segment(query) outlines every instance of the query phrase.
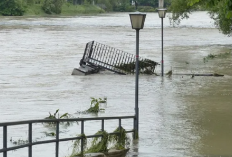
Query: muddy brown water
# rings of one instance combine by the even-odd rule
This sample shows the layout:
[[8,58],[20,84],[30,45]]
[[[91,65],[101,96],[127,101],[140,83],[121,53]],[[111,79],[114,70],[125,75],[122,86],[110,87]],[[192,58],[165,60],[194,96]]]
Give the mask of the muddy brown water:
[[[98,16],[86,16],[47,18],[21,17],[0,17],[0,115],[0,122],[24,120],[29,119],[40,119],[48,116],[48,112],[54,113],[56,109],[60,109],[60,114],[67,112],[76,117],[87,117],[96,115],[80,115],[75,112],[86,110],[90,105],[90,97],[107,97],[108,101],[106,106],[102,106],[107,110],[97,116],[117,116],[134,114],[135,76],[131,75],[122,76],[109,73],[98,74],[86,76],[71,76],[72,69],[77,67],[83,54],[86,43],[93,40],[135,54],[135,31],[131,29],[128,13],[111,13]],[[128,156],[139,156],[143,157],[164,156],[232,155],[232,70],[232,57],[214,59],[204,63],[203,58],[210,54],[218,54],[232,51],[231,38],[224,36],[213,26],[213,22],[205,12],[196,12],[178,26],[174,27],[169,24],[168,18],[164,18],[164,69],[167,73],[171,68],[174,73],[215,73],[224,74],[224,77],[193,77],[182,75],[174,75],[170,77],[150,76],[140,75],[139,82],[140,135],[139,140],[132,143]],[[140,31],[140,56],[160,62],[161,54],[161,31],[160,26],[161,22],[156,13],[148,13],[144,29]],[[12,146],[10,139],[14,141],[25,140],[28,134],[26,126],[9,127],[8,145]],[[55,144],[33,146],[33,156],[42,156],[49,157],[54,155]],[[34,124],[33,141],[49,139],[52,137],[46,137],[44,132],[53,132],[42,125]],[[61,137],[70,137],[79,134],[76,128],[80,126],[74,124],[68,128],[62,127]],[[60,156],[68,156],[71,152],[72,142],[61,142]],[[85,129],[88,134],[97,132],[100,128],[100,124],[88,122]],[[27,148],[7,153],[11,157],[27,157]],[[110,132],[116,128],[117,121],[113,122],[106,122],[106,130]],[[128,120],[122,123],[125,128],[132,129],[132,121]],[[2,128],[0,128],[0,140],[2,140]],[[160,73],[160,65],[155,72]],[[0,149],[3,143],[0,142]]]

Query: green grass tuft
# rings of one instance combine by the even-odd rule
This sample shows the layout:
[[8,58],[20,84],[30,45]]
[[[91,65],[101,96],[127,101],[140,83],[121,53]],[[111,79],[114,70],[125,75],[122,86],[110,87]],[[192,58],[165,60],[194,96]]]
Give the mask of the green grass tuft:
[[[61,16],[72,16],[84,14],[93,14],[104,13],[105,11],[97,6],[93,5],[73,5],[69,3],[64,3],[62,7],[62,9],[61,14],[52,14],[52,16],[56,15]],[[46,14],[42,9],[42,5],[40,4],[33,4],[35,5],[28,6],[26,9],[25,16],[50,16],[50,14]]]

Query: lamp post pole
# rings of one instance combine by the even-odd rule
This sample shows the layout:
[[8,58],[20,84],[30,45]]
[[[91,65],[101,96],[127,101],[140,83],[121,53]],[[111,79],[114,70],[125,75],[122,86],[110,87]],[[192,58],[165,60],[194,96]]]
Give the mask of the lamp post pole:
[[[139,130],[139,114],[138,99],[138,94],[139,88],[138,90],[139,82],[139,29],[136,29],[136,74],[135,89],[135,114],[136,118],[135,123],[135,130],[138,134]],[[135,135],[136,137],[136,132]],[[136,138],[135,136],[134,138]]]
[[135,13],[128,14],[130,15],[130,17],[132,28],[136,30],[136,61],[135,68],[136,72],[135,77],[135,111],[134,128],[134,137],[132,138],[136,139],[138,138],[139,130],[139,109],[138,104],[139,80],[139,30],[142,29],[143,29],[146,16],[147,15],[139,12],[135,12]]
[[[161,75],[163,78],[164,72],[164,68],[163,53],[163,18],[165,18],[166,13],[167,9],[163,8],[159,8],[158,11],[159,16],[161,19]],[[163,3],[162,2],[160,3],[161,5],[159,6],[163,7]],[[163,0],[159,0],[161,1],[162,1]]]
[[161,35],[162,45],[161,43],[162,47],[161,45],[162,49],[162,53],[161,51],[162,54],[161,63],[161,72],[162,72],[161,76],[165,75],[164,74],[164,67],[163,54],[163,16],[161,19],[161,26],[162,24],[161,28],[162,27],[161,31]]

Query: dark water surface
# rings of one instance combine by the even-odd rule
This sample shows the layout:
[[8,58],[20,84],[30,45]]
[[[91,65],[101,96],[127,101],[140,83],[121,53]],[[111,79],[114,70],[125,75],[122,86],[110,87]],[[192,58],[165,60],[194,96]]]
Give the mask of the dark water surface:
[[[83,54],[86,43],[93,40],[135,54],[135,31],[131,29],[128,13],[118,13],[116,14],[105,14],[98,16],[87,16],[51,18],[0,17],[0,115],[0,122],[30,119],[40,119],[48,116],[48,112],[54,113],[56,109],[60,109],[60,114],[67,112],[76,117],[95,115],[79,115],[74,113],[87,109],[90,104],[90,97],[107,97],[108,101],[105,112],[97,116],[117,116],[134,114],[135,75],[121,76],[109,73],[84,76],[71,76],[72,69],[77,67]],[[178,75],[162,78],[158,76],[140,76],[139,83],[140,135],[139,140],[133,143],[128,156],[139,156],[144,157],[163,156],[232,155],[232,57],[214,59],[204,63],[203,58],[210,54],[215,54],[231,52],[232,46],[231,38],[224,36],[213,26],[213,22],[205,12],[195,12],[189,19],[184,21],[178,26],[174,27],[170,26],[168,18],[164,18],[164,49],[165,73],[172,69],[174,73],[217,73],[224,74],[224,77],[194,77]],[[156,13],[148,13],[144,29],[140,31],[140,56],[160,62],[161,46],[161,22]],[[33,146],[33,157],[49,157],[54,155],[54,144]],[[8,139],[18,140],[27,138],[27,129],[25,125],[16,127],[9,127]],[[33,141],[51,139],[45,136],[44,131],[49,132],[47,128],[40,125],[32,125],[36,128],[33,134]],[[80,134],[75,129],[80,126],[73,125],[69,128],[62,128],[61,137],[68,137]],[[61,144],[60,156],[68,156],[71,152],[72,143],[65,142]],[[9,157],[27,157],[27,149],[19,149],[8,154]],[[100,124],[86,123],[87,134],[97,132],[100,128]],[[117,122],[110,122],[106,124],[106,131],[113,131],[116,127]],[[130,129],[133,125],[130,120],[123,122],[123,126]],[[2,142],[2,128],[0,128],[0,139]],[[155,72],[160,73],[160,65]],[[9,140],[8,146],[12,145]],[[0,149],[3,143],[0,142]]]

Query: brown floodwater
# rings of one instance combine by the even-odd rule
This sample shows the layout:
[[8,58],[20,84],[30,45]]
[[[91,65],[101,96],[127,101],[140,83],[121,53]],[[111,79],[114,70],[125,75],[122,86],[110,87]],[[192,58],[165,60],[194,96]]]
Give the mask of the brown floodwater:
[[[71,76],[72,68],[77,68],[84,51],[86,43],[92,40],[135,54],[135,31],[131,29],[128,13],[110,13],[97,16],[84,16],[51,18],[47,17],[42,18],[28,17],[0,17],[0,115],[0,122],[24,120],[29,119],[41,119],[48,116],[49,112],[54,113],[56,109],[60,109],[60,114],[68,112],[75,117],[87,117],[96,115],[82,115],[75,113],[90,108],[90,97],[107,97],[108,101],[104,111],[97,116],[121,116],[134,114],[135,76],[131,75],[122,76],[111,73],[104,73],[85,76]],[[128,156],[150,157],[155,156],[196,156],[203,155],[228,156],[232,154],[232,56],[215,58],[204,62],[203,58],[211,54],[218,54],[232,51],[232,38],[221,34],[213,25],[212,21],[205,12],[196,12],[178,26],[173,27],[169,22],[168,18],[164,18],[164,69],[165,73],[172,69],[174,74],[184,74],[213,73],[224,74],[224,77],[209,77],[177,75],[163,77],[152,75],[141,75],[139,79],[140,139],[132,143]],[[161,22],[156,13],[147,13],[144,30],[140,30],[140,56],[160,62],[161,58]],[[33,156],[40,156],[49,157],[54,155],[54,144],[33,146]],[[27,138],[27,130],[25,126],[9,127],[8,139],[18,140]],[[32,125],[36,129],[33,133],[34,141],[50,139],[43,134],[47,129],[40,125]],[[62,128],[61,137],[69,137],[79,134],[75,128],[80,126],[74,125],[68,128]],[[71,152],[72,142],[61,143],[60,156],[68,156]],[[20,149],[16,151],[9,152],[8,157],[27,157],[27,149]],[[94,133],[100,129],[100,125],[90,123],[85,125],[87,134]],[[110,132],[116,128],[117,122],[106,123],[106,130]],[[132,129],[132,121],[122,122],[124,128]],[[0,149],[2,146],[2,128],[0,128]],[[155,72],[160,73],[160,65]],[[9,147],[13,145],[9,140],[8,142]]]

